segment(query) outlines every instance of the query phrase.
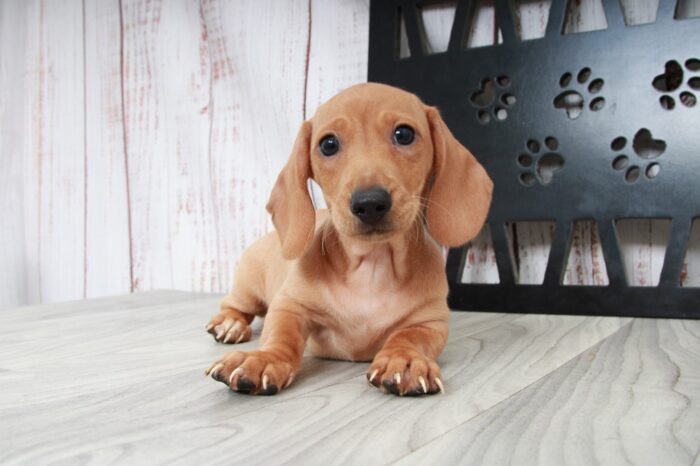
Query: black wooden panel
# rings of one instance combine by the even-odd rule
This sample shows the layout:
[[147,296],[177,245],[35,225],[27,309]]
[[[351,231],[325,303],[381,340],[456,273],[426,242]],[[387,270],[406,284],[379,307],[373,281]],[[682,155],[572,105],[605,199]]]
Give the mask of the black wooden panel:
[[[477,156],[495,182],[494,201],[489,217],[501,284],[460,284],[464,249],[450,250],[447,266],[453,308],[521,312],[682,317],[700,318],[700,288],[681,288],[679,282],[692,219],[700,215],[700,80],[700,19],[674,19],[675,1],[661,0],[655,23],[627,27],[618,0],[604,0],[608,29],[584,33],[562,34],[567,5],[563,0],[553,0],[545,38],[525,41],[518,39],[509,0],[495,0],[497,21],[504,42],[494,46],[466,49],[464,44],[475,8],[475,1],[458,0],[447,52],[429,54],[419,13],[425,2],[410,0],[372,0],[370,22],[369,80],[391,84],[418,94],[427,103],[438,106],[455,136]],[[626,218],[668,218],[673,222],[659,287],[633,287],[627,285],[614,222]],[[504,228],[508,221],[556,220],[555,236],[543,285],[517,285]],[[606,286],[563,286],[562,281],[573,221],[590,218],[597,223],[610,283]],[[398,58],[400,15],[404,18],[411,57]],[[563,95],[580,103],[580,109],[562,107]],[[493,96],[478,94],[487,86],[495,91]]]

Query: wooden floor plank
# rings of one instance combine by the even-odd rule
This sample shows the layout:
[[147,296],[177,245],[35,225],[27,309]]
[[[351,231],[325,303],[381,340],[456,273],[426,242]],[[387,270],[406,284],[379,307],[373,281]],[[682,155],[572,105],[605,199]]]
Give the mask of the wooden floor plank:
[[551,465],[574,464],[611,464],[687,465],[696,460],[700,442],[700,321],[637,319],[631,324],[526,389],[404,458],[399,464],[528,464]]
[[[241,396],[202,376],[202,369],[228,348],[214,342],[201,328],[216,308],[219,296],[162,292],[150,294],[23,309],[0,316],[0,463],[72,460],[101,463],[109,461],[215,462],[230,459],[232,450],[240,462],[359,462],[386,463],[402,457],[519,392],[625,325],[630,320],[617,318],[457,313],[452,314],[450,342],[441,359],[448,395],[414,399],[386,396],[366,384],[364,373],[368,365],[306,358],[294,386],[273,398]],[[240,348],[256,348],[256,340]]]
[[[276,416],[274,422],[260,427],[270,441],[264,448],[251,447],[251,431],[243,431],[238,440],[233,439],[210,449],[212,459],[226,448],[244,444],[249,445],[239,458],[245,461],[271,461],[282,456],[290,458],[290,462],[372,464],[394,461],[460,423],[475,416],[544,376],[584,350],[619,329],[628,320],[585,317],[527,315],[469,337],[452,339],[441,360],[448,391],[447,395],[411,400],[388,397],[375,391],[337,385],[309,396],[304,418]],[[297,436],[274,427],[280,424],[297,426]],[[236,419],[241,425],[262,424],[259,420],[251,417]],[[365,381],[352,381],[358,385]]]
[[[370,391],[363,380],[367,365],[306,357],[295,385],[275,398],[257,398],[237,395],[202,375],[203,369],[231,347],[218,344],[203,331],[204,324],[216,310],[221,296],[174,292],[148,292],[128,296],[24,308],[0,314],[0,425],[0,463],[71,459],[84,454],[94,462],[120,457],[119,448],[131,450],[135,444],[148,446],[135,448],[133,459],[159,458],[173,460],[202,451],[202,445],[186,442],[167,447],[161,446],[174,432],[174,439],[191,429],[200,434],[213,430],[227,434],[230,420],[235,416],[250,415],[263,420],[279,410],[290,413],[307,402],[296,400],[337,384],[354,394]],[[455,339],[501,325],[520,316],[491,313],[453,313],[453,334]],[[258,345],[257,339],[239,347],[250,350]],[[151,442],[160,445],[151,450]]]

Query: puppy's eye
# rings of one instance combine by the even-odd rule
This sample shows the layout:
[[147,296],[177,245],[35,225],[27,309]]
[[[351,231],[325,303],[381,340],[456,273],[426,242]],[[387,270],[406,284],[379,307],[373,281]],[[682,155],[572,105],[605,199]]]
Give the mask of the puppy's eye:
[[332,135],[328,135],[323,138],[319,144],[319,148],[321,152],[324,156],[331,156],[335,154],[339,151],[340,145],[338,139]]
[[397,127],[394,131],[394,140],[397,144],[402,145],[409,145],[413,142],[415,137],[415,132],[410,126],[402,125]]

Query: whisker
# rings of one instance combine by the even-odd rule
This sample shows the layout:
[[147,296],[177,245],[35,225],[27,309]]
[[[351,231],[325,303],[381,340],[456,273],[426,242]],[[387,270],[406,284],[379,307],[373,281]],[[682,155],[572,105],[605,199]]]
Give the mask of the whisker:
[[[431,207],[433,206],[437,207],[441,209],[452,219],[453,215],[451,211],[444,206],[437,202],[423,196],[419,195],[413,195],[413,198],[418,199],[424,203],[427,207]],[[423,213],[423,217],[425,221],[425,216]]]

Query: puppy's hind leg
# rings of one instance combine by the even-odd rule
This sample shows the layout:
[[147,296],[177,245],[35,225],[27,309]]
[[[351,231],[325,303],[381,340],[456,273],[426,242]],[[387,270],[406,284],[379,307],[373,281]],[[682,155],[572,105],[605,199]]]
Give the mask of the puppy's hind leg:
[[250,341],[252,334],[250,324],[256,315],[264,315],[266,307],[261,295],[262,272],[256,264],[244,255],[238,268],[232,291],[222,300],[219,313],[213,317],[206,326],[206,331],[212,335],[219,343],[234,344]]

